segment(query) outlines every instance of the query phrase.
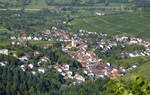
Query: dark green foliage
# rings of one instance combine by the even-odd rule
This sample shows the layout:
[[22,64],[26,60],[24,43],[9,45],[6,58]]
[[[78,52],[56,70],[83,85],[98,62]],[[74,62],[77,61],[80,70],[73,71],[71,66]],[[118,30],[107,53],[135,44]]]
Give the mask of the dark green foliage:
[[22,63],[19,61],[19,60],[12,56],[8,56],[0,54],[0,63],[2,61],[6,61],[10,64],[8,65],[17,65]]
[[77,51],[77,48],[76,47],[72,47],[68,50],[73,51]]
[[[72,86],[67,86],[67,85],[61,88],[60,81],[63,85],[65,82],[65,81],[62,77],[55,74],[56,73],[52,71],[46,74],[45,76],[41,75],[37,75],[35,76],[30,73],[25,72],[18,70],[13,69],[13,70],[8,67],[0,67],[0,95],[48,95],[46,94],[53,95],[90,95],[105,95],[104,92],[105,89],[104,86],[108,81],[108,79],[102,79],[98,80],[95,82],[87,82],[80,85]],[[67,80],[67,83],[69,83],[69,80]]]
[[114,79],[110,80],[106,86],[106,87],[108,90],[110,94],[107,95],[150,95],[150,85],[146,80],[141,77],[133,76],[132,79],[126,80],[121,81],[117,79]]
[[52,82],[51,79],[47,79],[41,76],[35,76],[29,73],[18,70],[12,70],[8,67],[0,67],[0,95],[21,95],[19,94],[24,95],[45,95],[47,93],[51,94],[51,95],[56,92],[59,88],[59,84],[55,81],[56,82]]
[[[57,27],[61,27],[61,25],[60,25],[62,21],[63,20],[65,20],[64,16],[59,12],[59,14],[57,11],[53,10],[50,11],[46,9],[42,9],[41,11],[35,12],[26,12],[19,10],[21,11],[0,11],[0,25],[5,28],[11,31],[14,31],[18,33],[19,31],[19,33],[24,32],[29,33],[36,32],[40,32],[47,28],[52,27],[50,26],[56,25]],[[60,24],[58,24],[59,22]]]
[[74,86],[71,86],[64,88],[60,90],[61,94],[62,95],[107,95],[105,91],[106,89],[105,90],[104,85],[110,80],[108,79],[100,79],[94,82],[86,82],[82,84],[77,86],[78,85]]

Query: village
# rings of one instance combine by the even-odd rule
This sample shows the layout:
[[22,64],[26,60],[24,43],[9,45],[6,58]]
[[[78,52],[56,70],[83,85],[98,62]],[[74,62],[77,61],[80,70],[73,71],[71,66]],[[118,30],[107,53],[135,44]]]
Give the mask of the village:
[[[38,34],[22,34],[19,36],[12,36],[10,37],[11,43],[12,46],[16,45],[25,47],[25,48],[29,46],[23,41],[32,41],[30,40],[39,41],[57,41],[62,43],[61,46],[62,52],[69,55],[71,58],[77,60],[81,65],[81,69],[83,73],[83,74],[76,72],[71,71],[69,63],[61,64],[57,62],[52,64],[50,64],[51,62],[50,57],[45,55],[44,56],[39,58],[37,61],[36,65],[29,62],[31,59],[32,61],[32,56],[25,56],[17,57],[19,56],[14,53],[10,55],[12,56],[13,56],[23,63],[23,64],[20,65],[20,69],[24,71],[28,71],[28,70],[34,75],[38,74],[39,73],[43,74],[47,72],[48,72],[49,69],[55,69],[59,74],[63,76],[63,79],[70,79],[74,80],[73,84],[79,84],[86,81],[87,80],[96,80],[100,78],[122,77],[124,75],[130,70],[136,68],[137,66],[136,64],[129,67],[117,66],[115,66],[99,57],[97,55],[95,52],[95,48],[100,48],[101,52],[104,52],[111,51],[112,47],[116,47],[120,44],[123,48],[127,45],[140,45],[144,47],[145,48],[143,51],[139,51],[120,53],[123,56],[125,56],[129,58],[140,56],[150,56],[150,41],[144,39],[126,35],[121,35],[113,36],[105,33],[89,32],[85,30],[81,30],[74,32],[70,32],[65,30],[57,29],[56,27],[52,27],[52,28],[45,30]],[[3,48],[5,49],[0,49],[0,54],[3,54],[7,56],[11,54],[9,53],[12,51],[7,49]],[[5,66],[9,65],[9,62],[5,61],[1,61],[3,62],[0,62],[0,66]],[[49,49],[53,48],[48,45],[45,45],[41,48],[45,49]],[[39,55],[41,53],[38,51],[33,51],[33,56]]]

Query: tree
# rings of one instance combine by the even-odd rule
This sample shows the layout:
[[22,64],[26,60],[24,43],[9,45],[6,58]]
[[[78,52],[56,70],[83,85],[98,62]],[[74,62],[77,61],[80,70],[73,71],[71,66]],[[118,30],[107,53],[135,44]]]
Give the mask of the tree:
[[110,80],[106,86],[106,87],[108,91],[108,92],[112,93],[109,95],[149,95],[150,93],[150,83],[143,78],[138,76],[134,76],[131,80],[121,80],[123,81],[116,79],[114,79]]

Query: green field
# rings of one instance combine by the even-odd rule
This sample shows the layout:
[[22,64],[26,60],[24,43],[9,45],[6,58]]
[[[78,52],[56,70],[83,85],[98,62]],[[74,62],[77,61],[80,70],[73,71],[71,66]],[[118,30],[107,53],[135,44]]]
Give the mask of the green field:
[[[60,7],[58,8],[63,7],[69,7],[71,6],[68,4],[72,4],[72,1],[70,0],[54,0],[52,4],[50,5],[49,6],[46,2],[46,0],[29,0],[26,2],[28,3],[24,5],[25,7],[25,8],[30,9],[36,9],[47,8],[51,8],[49,9],[56,7]],[[23,2],[24,1],[18,0],[0,0],[1,3],[2,1],[2,5],[4,3],[8,4],[7,3],[11,4],[9,5],[13,5],[15,6],[8,6],[8,8],[21,8],[21,6],[16,7],[15,5],[19,5],[23,5]],[[105,5],[105,3],[98,3],[90,4],[89,2],[89,5],[85,3],[86,4],[80,5],[75,5],[70,7],[73,7],[84,8],[82,7],[86,8],[91,8],[104,7]],[[112,2],[110,3],[109,3],[108,7],[117,6],[123,6],[121,5],[126,6],[131,6],[135,4],[131,3],[116,3]]]
[[73,26],[73,30],[84,29],[89,31],[102,32],[108,33],[111,34],[119,34],[126,33],[134,35],[138,37],[144,37],[149,38],[150,36],[150,15],[149,17],[150,12],[135,12],[133,13],[116,14],[115,14],[104,16],[98,16],[83,18],[75,18],[71,23]]
[[28,42],[33,45],[41,46],[48,45],[52,45],[57,42],[51,41],[39,41],[31,40],[29,41],[25,41]]
[[48,7],[44,0],[38,0],[38,2],[36,2],[36,0],[33,1],[33,0],[32,1],[28,6],[27,4],[26,8],[44,8]]

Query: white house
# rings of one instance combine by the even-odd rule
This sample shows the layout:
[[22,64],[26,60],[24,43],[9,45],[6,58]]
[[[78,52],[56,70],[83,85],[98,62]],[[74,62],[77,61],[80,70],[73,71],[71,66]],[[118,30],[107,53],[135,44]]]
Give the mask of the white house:
[[32,74],[35,75],[37,73],[34,71],[32,71]]
[[44,73],[48,71],[48,69],[44,68],[38,68],[38,72],[40,73]]
[[73,72],[72,71],[68,71],[67,73],[66,71],[67,76],[72,76]]
[[62,71],[62,69],[60,68],[56,68],[57,71],[61,73]]
[[12,40],[15,40],[16,38],[17,37],[13,36],[9,38]]
[[68,71],[69,69],[69,65],[67,64],[65,65],[63,65],[63,70]]
[[0,62],[0,66],[6,66],[5,62]]
[[32,40],[32,38],[33,37],[29,36],[28,35],[27,40]]
[[106,14],[102,12],[97,12],[96,15],[99,16],[104,16]]
[[76,79],[78,83],[85,82],[85,78],[78,74],[75,74],[74,78]]
[[33,64],[30,64],[27,66],[31,69],[34,67]]
[[18,59],[23,62],[27,62],[29,59],[27,56],[23,56]]
[[1,51],[0,49],[0,54],[9,55],[9,53],[8,49],[2,49]]

